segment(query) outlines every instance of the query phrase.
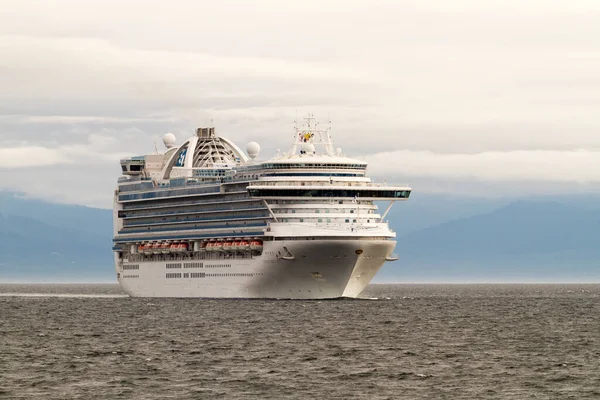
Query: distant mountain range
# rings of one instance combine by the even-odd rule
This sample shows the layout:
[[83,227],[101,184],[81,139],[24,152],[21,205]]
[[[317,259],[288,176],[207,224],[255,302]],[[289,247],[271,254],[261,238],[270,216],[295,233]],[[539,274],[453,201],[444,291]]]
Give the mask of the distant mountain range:
[[[454,282],[600,282],[600,210],[592,197],[588,203],[581,198],[570,201],[561,198],[557,201],[527,200],[514,201],[496,210],[435,225],[399,236],[396,250],[400,256],[400,260],[385,267],[378,276],[379,280],[393,281],[400,277],[404,280],[419,282],[449,281]],[[390,220],[392,227],[402,224],[401,214]]]
[[0,281],[114,281],[114,271],[112,253],[112,210],[90,208],[81,206],[54,204],[38,200],[24,198],[14,193],[0,192]]
[[[398,235],[397,251],[401,260],[387,264],[376,277],[374,282],[600,282],[600,246],[596,245],[600,232],[600,201],[598,196],[582,196],[557,198],[491,199],[429,194],[417,194],[405,203],[396,204],[386,218]],[[115,281],[112,251],[112,210],[57,204],[26,198],[16,193],[0,192],[0,281],[51,281],[72,282]]]

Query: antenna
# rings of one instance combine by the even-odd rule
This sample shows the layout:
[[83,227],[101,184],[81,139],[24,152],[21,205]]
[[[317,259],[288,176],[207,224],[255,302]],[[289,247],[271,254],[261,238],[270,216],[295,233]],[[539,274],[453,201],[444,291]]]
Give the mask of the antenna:
[[294,121],[294,139],[295,139],[297,134],[298,128],[298,111],[296,108],[296,117]]

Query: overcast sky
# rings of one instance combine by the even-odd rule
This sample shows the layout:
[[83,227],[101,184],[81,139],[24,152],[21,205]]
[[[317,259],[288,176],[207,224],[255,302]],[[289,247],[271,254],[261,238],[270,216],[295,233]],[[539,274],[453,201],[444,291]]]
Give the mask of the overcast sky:
[[150,153],[165,132],[174,132],[181,142],[199,126],[216,125],[217,131],[243,147],[252,139],[262,144],[261,158],[270,158],[278,148],[288,150],[295,117],[310,112],[323,122],[331,119],[335,142],[348,156],[367,157],[372,175],[394,182],[409,182],[415,190],[496,195],[517,189],[526,193],[550,193],[568,190],[600,192],[600,0],[415,0],[225,1],[23,0],[4,3],[0,18],[0,189],[16,190],[55,201],[110,207],[121,156]]

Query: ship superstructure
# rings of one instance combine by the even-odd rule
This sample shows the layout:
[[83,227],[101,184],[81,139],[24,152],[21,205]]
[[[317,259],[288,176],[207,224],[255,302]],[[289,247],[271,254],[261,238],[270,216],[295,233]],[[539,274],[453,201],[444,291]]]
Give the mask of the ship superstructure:
[[[245,153],[228,139],[217,135],[214,128],[199,128],[194,136],[177,147],[172,133],[164,136],[166,152],[121,160],[122,174],[114,195],[114,247],[117,277],[122,288],[131,296],[160,297],[303,298],[357,297],[386,261],[394,261],[395,234],[384,219],[394,202],[408,199],[412,188],[402,185],[375,184],[366,174],[367,162],[345,157],[333,144],[330,129],[320,129],[313,118],[307,118],[304,126],[295,128],[292,150],[265,161],[256,161],[261,146],[249,142]],[[375,201],[389,201],[385,212],[380,214]]]

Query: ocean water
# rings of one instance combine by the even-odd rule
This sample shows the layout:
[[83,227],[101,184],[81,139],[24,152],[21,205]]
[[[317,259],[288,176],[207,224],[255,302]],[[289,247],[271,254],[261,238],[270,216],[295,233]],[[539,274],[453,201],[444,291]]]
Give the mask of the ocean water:
[[435,399],[577,399],[600,398],[600,285],[370,285],[363,294],[364,299],[317,301],[211,300],[185,299],[133,299],[123,295],[117,285],[0,285],[0,399]]

